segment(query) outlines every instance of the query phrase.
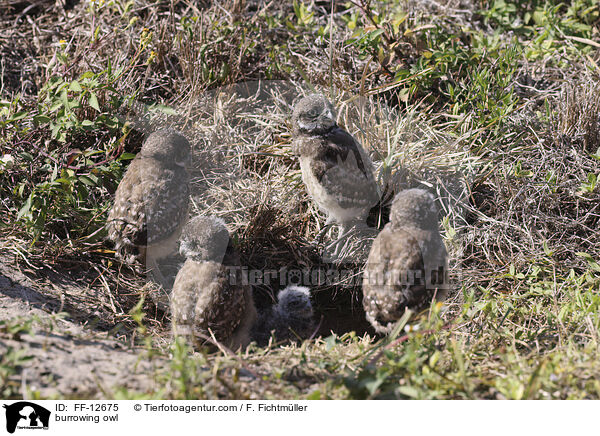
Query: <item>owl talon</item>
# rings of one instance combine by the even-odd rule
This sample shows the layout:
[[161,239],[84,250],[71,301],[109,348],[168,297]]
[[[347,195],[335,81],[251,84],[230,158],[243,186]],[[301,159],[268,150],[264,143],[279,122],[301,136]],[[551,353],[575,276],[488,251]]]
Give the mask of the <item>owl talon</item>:
[[164,290],[168,290],[171,288],[171,284],[166,278],[163,274],[158,264],[155,259],[149,258],[147,261],[147,265],[148,275],[151,280],[155,283],[161,286]]

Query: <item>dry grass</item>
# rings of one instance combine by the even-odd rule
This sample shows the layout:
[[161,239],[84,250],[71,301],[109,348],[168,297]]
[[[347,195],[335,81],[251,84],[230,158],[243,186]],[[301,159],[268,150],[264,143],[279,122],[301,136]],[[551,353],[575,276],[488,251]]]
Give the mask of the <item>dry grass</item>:
[[[334,41],[328,42],[329,2],[311,2],[304,25],[291,5],[248,1],[225,4],[179,1],[154,3],[134,2],[129,10],[122,1],[93,2],[95,13],[89,13],[90,2],[39,2],[32,8],[20,1],[0,1],[10,8],[0,19],[1,97],[14,102],[19,93],[20,107],[35,112],[38,94],[50,76],[79,77],[84,71],[123,70],[99,95],[100,105],[116,111],[134,129],[113,131],[105,127],[69,136],[66,144],[51,141],[48,127],[34,125],[30,117],[1,128],[0,155],[38,149],[67,166],[72,148],[103,150],[112,169],[106,183],[94,190],[90,230],[101,222],[125,163],[116,161],[121,152],[137,152],[144,134],[164,125],[182,129],[194,145],[193,214],[217,214],[227,222],[249,271],[270,272],[270,281],[255,286],[257,305],[270,304],[278,291],[301,272],[332,269],[321,257],[330,236],[314,241],[325,220],[302,186],[298,162],[290,153],[290,111],[297,98],[316,89],[330,95],[339,112],[339,122],[361,142],[373,160],[383,200],[372,212],[368,222],[379,229],[386,223],[388,202],[401,188],[424,187],[435,193],[441,207],[440,220],[451,259],[451,275],[456,287],[445,312],[420,321],[425,332],[409,331],[388,342],[371,338],[360,304],[360,261],[343,266],[348,276],[311,286],[322,337],[297,346],[252,349],[238,358],[218,354],[187,356],[187,351],[169,349],[168,318],[151,303],[143,305],[156,351],[175,354],[168,376],[179,374],[182,380],[169,386],[169,397],[454,398],[596,398],[599,390],[589,379],[597,374],[598,298],[600,195],[598,189],[600,133],[597,53],[588,51],[590,44],[570,39],[537,41],[542,25],[528,26],[517,41],[499,22],[517,22],[511,14],[482,18],[491,9],[461,2],[391,2],[380,6],[357,0],[350,8],[336,4]],[[70,312],[98,319],[106,330],[124,322],[123,334],[134,337],[131,311],[144,289],[144,278],[115,261],[107,245],[81,230],[76,212],[50,217],[37,242],[15,217],[24,199],[6,189],[29,177],[26,192],[45,180],[47,156],[39,153],[33,161],[0,170],[3,194],[0,217],[1,247],[45,289],[47,277],[76,281],[93,299],[66,291]],[[355,15],[362,18],[361,28],[382,31],[380,44],[347,44],[354,31],[345,23]],[[510,68],[497,66],[510,57],[506,47],[522,45]],[[148,103],[166,103],[177,112],[149,110]],[[127,96],[120,108],[109,106],[113,94]],[[583,24],[598,24],[596,18],[574,14]],[[99,160],[77,167],[85,175]],[[268,373],[279,374],[274,381],[261,378]],[[402,68],[411,74],[396,82]],[[448,83],[461,96],[452,98]],[[438,59],[431,71],[427,59]],[[222,368],[210,375],[205,368]],[[330,66],[329,49],[336,54]],[[49,287],[48,297],[59,298]]]

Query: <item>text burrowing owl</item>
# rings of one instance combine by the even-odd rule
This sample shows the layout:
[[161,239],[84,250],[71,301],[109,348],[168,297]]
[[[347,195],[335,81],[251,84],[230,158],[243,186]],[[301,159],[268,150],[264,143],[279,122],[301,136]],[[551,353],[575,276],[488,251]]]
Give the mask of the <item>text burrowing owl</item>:
[[389,333],[406,310],[420,311],[429,307],[432,299],[441,300],[445,297],[448,285],[447,274],[447,253],[438,229],[438,212],[433,195],[424,190],[418,189],[408,189],[397,194],[392,203],[390,221],[376,238],[373,244],[367,261],[363,278],[363,304],[367,319],[378,333]]
[[296,286],[289,286],[278,293],[278,301],[273,305],[259,312],[258,320],[253,329],[252,334],[252,340],[256,341],[259,346],[263,346],[267,344],[272,336],[278,342],[295,341],[309,338],[314,333],[315,327],[313,310],[310,298],[309,288]]
[[233,350],[247,346],[250,341],[250,331],[256,319],[256,311],[250,286],[242,282],[239,254],[235,250],[224,222],[220,218],[199,216],[191,220],[184,228],[181,236],[180,251],[186,260],[176,277],[171,294],[172,327],[174,336],[184,336],[196,345],[201,345],[213,334],[216,340]]
[[348,234],[351,229],[366,228],[366,219],[370,210],[379,200],[378,187],[373,174],[372,162],[360,144],[347,132],[337,125],[335,110],[332,105],[324,96],[314,94],[301,99],[294,107],[292,118],[294,137],[292,144],[292,152],[299,157],[302,178],[309,194],[318,206],[327,216],[327,224],[334,222],[339,224],[338,242],[333,255],[338,254],[343,236]]
[[146,265],[156,279],[165,287],[165,280],[158,267],[157,260],[175,253],[179,236],[184,223],[187,218],[190,192],[188,172],[185,167],[189,164],[191,153],[190,144],[184,136],[170,128],[154,132],[148,136],[138,154],[130,164],[115,193],[115,199],[106,224],[109,239],[114,242],[117,256],[130,263],[137,259]]

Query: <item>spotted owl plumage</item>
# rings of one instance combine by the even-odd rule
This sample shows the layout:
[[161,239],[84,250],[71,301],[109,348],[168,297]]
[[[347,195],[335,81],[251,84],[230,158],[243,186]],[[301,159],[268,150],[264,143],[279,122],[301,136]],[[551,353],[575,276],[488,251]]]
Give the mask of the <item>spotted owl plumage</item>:
[[294,131],[294,139],[292,143],[292,152],[299,157],[303,181],[310,196],[321,210],[327,214],[329,222],[337,222],[344,230],[357,224],[364,225],[371,208],[376,205],[379,199],[378,187],[373,174],[372,162],[360,144],[346,131],[337,125],[335,118],[335,110],[331,104],[324,96],[315,94],[301,99],[294,108],[292,119]]
[[190,191],[189,186],[189,176],[185,167],[190,162],[191,150],[190,144],[184,136],[170,128],[153,132],[145,141],[140,151],[130,164],[116,191],[114,203],[107,220],[108,238],[114,242],[117,256],[130,263],[137,259],[148,264],[152,261],[168,256],[176,252],[176,243],[188,213]]
[[439,232],[437,217],[438,213],[432,194],[420,189],[411,189],[398,193],[393,201],[390,216],[390,221],[375,239],[366,264],[363,279],[363,304],[367,319],[378,333],[389,333],[407,309],[418,312],[428,308],[433,298],[440,301],[445,297],[447,290],[447,252]]
[[235,250],[223,221],[218,218],[199,216],[191,220],[182,231],[180,251],[186,257],[186,261],[178,273],[173,286],[171,300],[172,326],[174,335],[188,337],[197,345],[205,343],[205,337],[211,337],[211,331],[219,342],[233,349],[246,346],[250,341],[250,330],[256,318],[256,312],[250,286],[242,283],[239,254]]

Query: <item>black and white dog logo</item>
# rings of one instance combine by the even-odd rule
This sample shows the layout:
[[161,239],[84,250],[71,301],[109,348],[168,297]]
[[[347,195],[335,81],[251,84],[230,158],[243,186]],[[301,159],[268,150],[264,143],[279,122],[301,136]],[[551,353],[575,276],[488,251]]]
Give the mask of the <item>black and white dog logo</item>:
[[43,407],[31,402],[22,401],[7,405],[2,405],[6,410],[6,428],[9,433],[14,433],[16,429],[48,429],[51,412]]

